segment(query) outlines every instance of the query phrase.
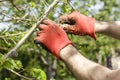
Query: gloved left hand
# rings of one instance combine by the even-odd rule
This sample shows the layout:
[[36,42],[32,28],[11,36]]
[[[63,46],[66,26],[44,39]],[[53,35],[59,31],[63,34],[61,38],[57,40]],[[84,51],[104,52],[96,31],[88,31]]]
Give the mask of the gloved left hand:
[[60,57],[59,52],[60,54],[60,50],[67,46],[68,44],[72,44],[72,42],[68,39],[67,35],[63,29],[56,24],[49,20],[45,20],[44,19],[43,24],[40,24],[39,29],[41,30],[38,34],[38,36],[34,39],[38,41],[47,47],[50,52],[52,52],[59,60]]
[[62,23],[68,24],[72,26],[68,26],[64,27],[64,29],[71,33],[78,35],[88,35],[95,39],[96,40],[95,28],[94,30],[95,26],[95,19],[93,18],[91,18],[82,14],[77,11],[76,11],[72,12],[72,13],[68,15],[64,15],[59,18],[59,22]]

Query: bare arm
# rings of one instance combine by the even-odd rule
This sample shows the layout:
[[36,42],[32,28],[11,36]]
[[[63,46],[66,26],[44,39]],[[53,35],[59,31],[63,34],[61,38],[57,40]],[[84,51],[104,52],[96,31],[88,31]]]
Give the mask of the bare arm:
[[63,61],[69,68],[75,76],[76,76],[77,80],[119,80],[120,78],[120,72],[119,70],[115,71],[113,71],[107,68],[100,65],[89,60],[80,54],[72,45],[68,45],[67,47],[63,48],[60,52],[60,56]]
[[108,36],[111,36],[112,37],[120,40],[120,21],[114,21],[108,22],[96,21],[95,24],[95,32],[98,33],[104,34]]

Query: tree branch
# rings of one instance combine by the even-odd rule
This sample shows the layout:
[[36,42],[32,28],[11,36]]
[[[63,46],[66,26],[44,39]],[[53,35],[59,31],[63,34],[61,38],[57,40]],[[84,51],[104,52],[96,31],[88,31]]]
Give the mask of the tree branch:
[[27,34],[18,42],[16,46],[7,53],[4,57],[5,59],[9,57],[12,57],[14,55],[12,54],[17,55],[17,52],[16,52],[18,48],[20,48],[22,45],[29,37],[34,31],[38,26],[46,17],[54,7],[59,1],[60,0],[54,0],[54,1],[48,8],[40,18],[38,22],[34,24]]
[[71,4],[71,0],[67,0],[67,2],[72,9],[75,10],[76,10]]
[[0,11],[0,14],[4,15],[4,16],[12,19],[6,21],[17,20],[17,22],[28,21],[30,22],[32,20],[28,19],[25,19],[25,17],[29,14],[25,14],[22,18],[15,18],[17,17],[7,15],[4,11]]
[[13,7],[14,7],[19,11],[21,10],[14,4],[14,0],[9,0],[11,3]]
[[20,77],[25,79],[28,80],[34,80],[36,79],[29,78],[20,74],[15,71],[11,69],[6,69]]

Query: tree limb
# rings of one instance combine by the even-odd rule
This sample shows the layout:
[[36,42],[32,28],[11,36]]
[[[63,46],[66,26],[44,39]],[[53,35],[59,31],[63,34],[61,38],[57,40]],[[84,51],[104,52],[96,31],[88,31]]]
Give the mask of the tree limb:
[[6,20],[6,22],[13,20],[17,20],[17,22],[28,21],[30,22],[32,20],[28,19],[25,19],[25,17],[29,14],[25,14],[22,18],[17,18],[13,16],[10,16],[3,11],[0,11],[0,14],[4,15],[4,16],[12,19]]
[[17,52],[16,52],[18,48],[20,48],[22,45],[29,37],[34,31],[38,26],[46,17],[51,11],[54,7],[59,1],[60,0],[54,0],[54,1],[48,8],[40,18],[38,22],[37,20],[37,23],[35,23],[26,35],[18,42],[16,46],[7,53],[4,57],[4,59],[9,58],[7,57],[12,57],[14,55],[12,54],[17,55]]
[[6,69],[20,77],[25,79],[28,80],[34,80],[36,79],[29,78],[20,74],[15,71],[11,69]]

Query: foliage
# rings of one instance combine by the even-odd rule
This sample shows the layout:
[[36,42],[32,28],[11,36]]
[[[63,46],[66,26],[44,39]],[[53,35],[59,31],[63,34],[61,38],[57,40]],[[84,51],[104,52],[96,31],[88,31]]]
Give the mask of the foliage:
[[4,59],[4,57],[1,53],[0,56],[0,69],[1,71],[3,67],[4,68],[8,69],[8,68],[20,70],[22,68],[22,64],[21,61],[17,60],[14,60],[10,58]]
[[[35,23],[36,21],[43,13],[53,1],[54,0],[2,0],[4,1],[0,1],[0,7],[1,5],[0,12],[0,41],[0,79],[3,80],[15,80],[13,79],[21,80],[25,80],[25,79],[14,74],[7,70],[8,68],[14,70],[20,74],[24,76],[26,76],[30,78],[34,78],[38,80],[46,80],[46,75],[48,80],[51,78],[57,80],[75,80],[73,74],[68,70],[63,62],[59,61],[56,60],[55,57],[43,49],[42,49],[40,45],[36,45],[33,40],[36,35],[36,32],[33,33],[25,43],[21,47],[17,52],[20,54],[16,57],[10,58],[4,60],[4,55],[15,46],[18,41],[26,34],[31,27],[31,25]],[[68,14],[72,12],[73,8],[86,15],[89,16],[96,18],[98,20],[106,21],[119,20],[120,18],[120,9],[119,11],[120,5],[119,6],[120,1],[118,0],[83,0],[67,0],[61,0],[51,13],[46,17],[48,18],[55,21],[60,16],[64,14]],[[74,42],[76,47],[84,56],[101,64],[106,65],[106,58],[108,55],[112,55],[112,51],[114,50],[120,49],[120,41],[113,39],[109,37],[98,34],[97,35],[97,39],[96,41],[87,36],[79,36],[68,34],[69,38]],[[5,27],[8,26],[7,29],[1,29]],[[101,58],[98,57],[101,56]]]
[[40,69],[34,68],[32,68],[30,72],[32,72],[30,74],[34,77],[38,79],[39,80],[46,80],[46,76],[45,72]]

